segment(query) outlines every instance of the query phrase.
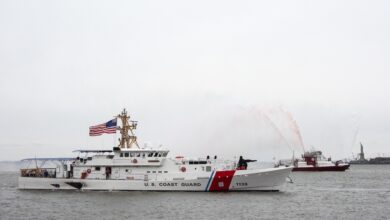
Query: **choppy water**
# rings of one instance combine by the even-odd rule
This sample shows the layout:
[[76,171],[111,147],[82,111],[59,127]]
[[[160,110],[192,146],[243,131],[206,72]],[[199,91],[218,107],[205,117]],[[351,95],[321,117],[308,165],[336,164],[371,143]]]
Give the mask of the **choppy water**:
[[345,172],[299,173],[292,173],[293,184],[287,184],[282,192],[265,192],[261,193],[251,192],[218,193],[164,192],[87,192],[75,191],[71,192],[59,191],[33,191],[17,189],[17,172],[0,172],[0,219],[123,219],[390,219],[390,165],[355,165]]

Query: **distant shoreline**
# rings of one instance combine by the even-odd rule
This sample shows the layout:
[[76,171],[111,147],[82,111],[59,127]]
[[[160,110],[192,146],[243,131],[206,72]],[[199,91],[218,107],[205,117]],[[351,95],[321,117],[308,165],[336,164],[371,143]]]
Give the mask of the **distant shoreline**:
[[3,172],[12,172],[19,171],[20,165],[21,165],[21,161],[0,161],[0,171]]

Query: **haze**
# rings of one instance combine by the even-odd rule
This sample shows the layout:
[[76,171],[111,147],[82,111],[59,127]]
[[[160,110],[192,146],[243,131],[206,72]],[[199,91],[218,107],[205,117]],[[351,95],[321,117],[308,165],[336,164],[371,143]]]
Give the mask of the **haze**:
[[[74,149],[111,149],[120,135],[88,136],[88,126],[106,122],[125,108],[139,124],[137,132],[141,145],[162,146],[171,150],[171,155],[204,156],[208,154],[229,157],[241,155],[255,159],[270,161],[274,158],[287,158],[302,153],[302,143],[306,149],[314,148],[335,159],[350,158],[359,151],[359,141],[364,144],[367,156],[389,155],[390,131],[389,73],[390,47],[390,4],[386,1],[144,1],[37,1],[1,0],[0,5],[0,151],[0,160],[18,160],[28,157],[48,157],[71,156]],[[303,136],[301,142],[297,131]]]

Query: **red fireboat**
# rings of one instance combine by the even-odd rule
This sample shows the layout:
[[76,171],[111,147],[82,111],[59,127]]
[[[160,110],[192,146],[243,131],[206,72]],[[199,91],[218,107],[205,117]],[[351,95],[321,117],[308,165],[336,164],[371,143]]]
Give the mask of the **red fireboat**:
[[350,164],[340,161],[332,162],[330,158],[328,159],[327,159],[323,156],[321,151],[313,151],[309,152],[305,152],[302,156],[302,159],[295,159],[294,162],[294,167],[292,171],[344,171],[349,168]]

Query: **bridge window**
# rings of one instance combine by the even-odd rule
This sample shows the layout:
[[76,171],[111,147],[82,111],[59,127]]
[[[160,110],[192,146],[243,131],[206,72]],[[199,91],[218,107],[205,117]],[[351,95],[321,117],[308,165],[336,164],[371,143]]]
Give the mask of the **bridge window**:
[[152,157],[153,156],[153,152],[149,153],[148,152],[148,157]]
[[152,171],[152,173],[156,173],[156,171]]
[[168,173],[168,171],[164,171],[164,173]]
[[164,152],[163,155],[163,157],[166,157],[167,156],[167,152]]
[[150,173],[150,171],[147,171],[147,173]]
[[157,157],[158,153],[159,152],[155,152],[154,155],[154,157]]
[[120,153],[120,157],[123,157],[123,153]]
[[125,157],[129,157],[129,153],[125,153],[124,155]]
[[162,173],[162,171],[158,171],[158,173]]
[[206,170],[207,172],[211,172],[211,166],[206,166]]
[[134,157],[136,155],[134,153],[130,153],[130,157]]

